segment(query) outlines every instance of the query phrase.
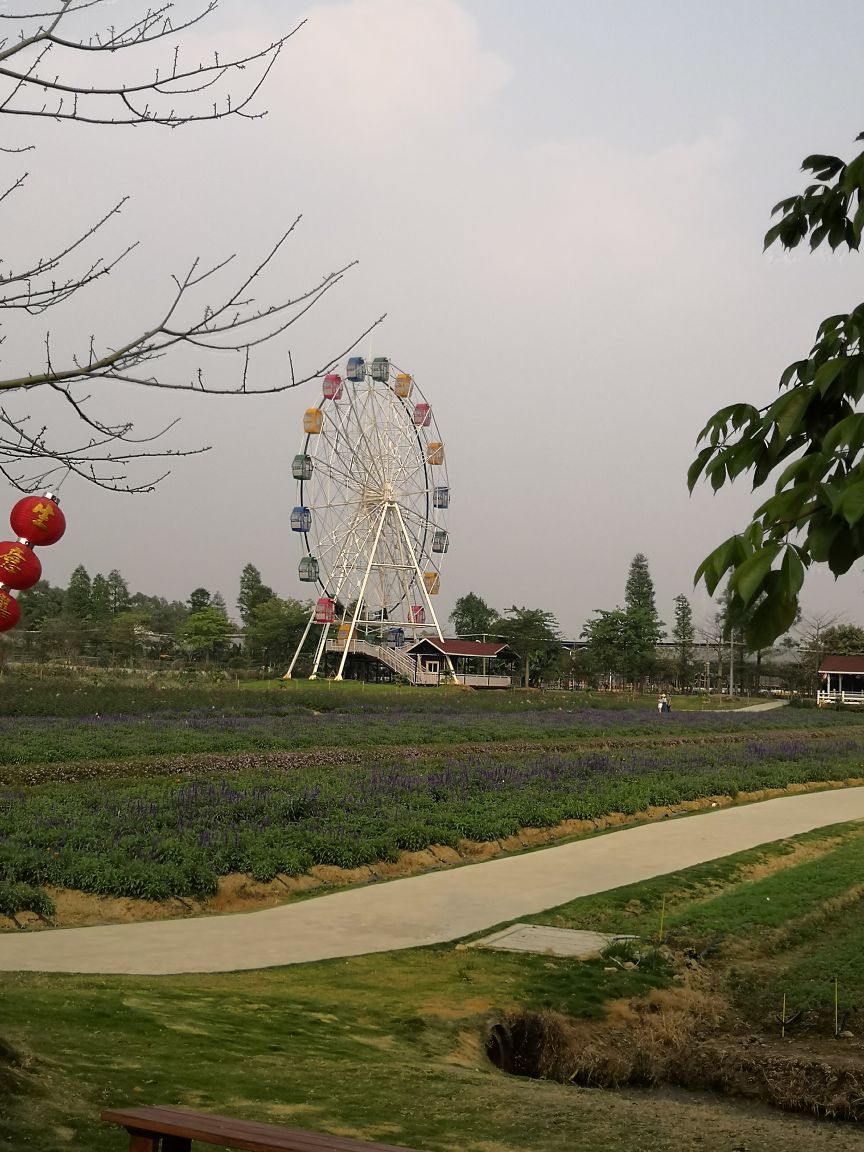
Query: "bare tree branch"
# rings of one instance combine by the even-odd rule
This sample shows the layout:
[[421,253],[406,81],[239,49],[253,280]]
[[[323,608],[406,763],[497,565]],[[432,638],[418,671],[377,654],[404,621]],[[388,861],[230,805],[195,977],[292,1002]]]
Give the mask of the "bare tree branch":
[[[48,20],[33,32],[0,46],[0,77],[9,81],[11,88],[0,104],[0,113],[106,125],[139,125],[144,123],[175,127],[195,121],[221,119],[230,116],[257,118],[266,114],[247,110],[268,77],[286,42],[306,23],[302,20],[289,33],[255,52],[221,61],[217,53],[212,60],[181,67],[179,50],[175,48],[167,71],[157,70],[138,81],[102,86],[62,80],[43,71],[54,50],[76,53],[110,53],[150,43],[187,31],[211,15],[219,5],[212,0],[193,16],[176,24],[169,17],[173,2],[146,12],[144,16],[121,30],[112,26],[94,31],[88,38],[70,39],[58,34],[60,23],[72,13],[96,6],[103,0],[74,5],[71,0],[63,0],[56,10],[31,16],[0,14],[0,19],[22,23],[34,19]],[[258,64],[257,74],[240,100],[233,100],[230,90],[207,108],[187,107],[187,100]],[[179,97],[183,107],[160,107],[166,101],[176,102]],[[17,57],[21,57],[22,65],[6,63]],[[47,96],[56,98],[49,105],[44,102]],[[39,103],[25,99],[32,94]]]
[[[17,415],[7,403],[0,407],[0,474],[24,491],[55,481],[58,473],[71,473],[103,488],[130,492],[147,491],[165,475],[139,482],[128,471],[142,461],[192,455],[209,449],[162,447],[165,438],[176,429],[177,419],[140,433],[131,419],[107,419],[99,413],[99,402],[114,400],[118,385],[225,396],[278,394],[324,376],[385,318],[380,317],[314,369],[297,372],[291,347],[286,348],[283,378],[259,377],[256,354],[262,346],[277,340],[323,299],[356,263],[349,262],[298,294],[258,304],[255,297],[266,271],[273,269],[300,222],[299,215],[259,261],[230,285],[223,282],[238,262],[235,255],[210,263],[197,258],[183,276],[171,276],[173,287],[161,314],[117,341],[93,331],[81,349],[56,359],[49,332],[44,332],[44,367],[9,372],[0,382],[0,393],[12,399],[35,390],[59,403],[60,420],[39,421],[27,410]],[[19,25],[19,35],[0,40],[0,113],[90,124],[176,126],[202,120],[259,116],[250,106],[274,66],[283,46],[301,27],[256,52],[223,61],[218,55],[188,67],[175,47],[165,68],[116,84],[78,83],[68,77],[68,64],[78,55],[112,54],[184,33],[216,11],[216,0],[204,0],[197,13],[174,23],[174,3],[162,3],[123,27],[101,26],[78,38],[72,32],[71,17],[89,14],[110,0],[50,0],[45,11],[16,15],[0,12],[0,21]],[[6,268],[0,256],[0,314],[40,317],[114,272],[138,247],[138,240],[119,246],[115,254],[81,257],[123,211],[126,196],[76,238],[18,268]],[[211,381],[204,363],[189,369],[189,354],[228,361],[229,373]],[[5,208],[28,179],[27,172],[11,177],[0,199]],[[221,89],[221,82],[252,72],[239,99]],[[69,416],[81,434],[69,440],[54,430],[67,424]],[[60,67],[57,75],[45,71],[51,63]]]

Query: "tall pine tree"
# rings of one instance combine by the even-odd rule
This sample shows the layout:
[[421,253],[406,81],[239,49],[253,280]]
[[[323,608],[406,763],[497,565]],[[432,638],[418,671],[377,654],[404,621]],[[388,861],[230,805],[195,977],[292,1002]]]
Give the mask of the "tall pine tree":
[[128,585],[122,575],[116,568],[109,572],[108,578],[110,610],[113,615],[129,611],[130,606],[130,597]]
[[275,597],[274,590],[262,582],[260,571],[253,564],[249,563],[243,569],[240,579],[240,590],[237,603],[243,623],[248,626],[252,620],[255,609]]
[[630,662],[630,673],[634,679],[645,679],[656,666],[656,647],[665,635],[662,622],[657,615],[654,584],[650,574],[647,557],[639,552],[631,562],[625,587],[625,611],[628,621],[633,651]]
[[110,594],[110,586],[108,580],[99,572],[94,576],[91,584],[90,605],[90,611],[92,616],[97,619],[104,619],[111,615]]
[[672,634],[672,639],[675,646],[675,674],[677,683],[680,688],[690,687],[692,681],[694,662],[694,645],[695,633],[692,609],[685,594],[680,594],[674,599],[675,611],[675,621]]
[[84,565],[78,565],[71,574],[64,598],[64,611],[67,615],[80,620],[88,618],[91,612],[91,579]]

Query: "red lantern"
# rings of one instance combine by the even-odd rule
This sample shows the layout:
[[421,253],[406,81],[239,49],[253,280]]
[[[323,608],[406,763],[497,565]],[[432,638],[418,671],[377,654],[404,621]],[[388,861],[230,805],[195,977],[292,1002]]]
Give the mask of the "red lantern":
[[48,496],[28,496],[18,501],[13,508],[10,517],[10,524],[16,535],[35,546],[46,546],[55,543],[63,536],[66,526],[65,517],[56,502]]
[[0,542],[0,583],[17,590],[25,590],[32,587],[41,578],[42,564],[29,545],[15,541]]
[[0,632],[4,632],[12,629],[17,625],[20,619],[21,612],[20,607],[16,599],[9,594],[5,589],[0,589]]

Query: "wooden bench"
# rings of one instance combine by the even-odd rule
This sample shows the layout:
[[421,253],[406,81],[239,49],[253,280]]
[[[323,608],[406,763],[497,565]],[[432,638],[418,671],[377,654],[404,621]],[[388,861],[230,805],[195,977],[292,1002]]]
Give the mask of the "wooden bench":
[[406,1149],[389,1145],[369,1143],[357,1140],[214,1115],[201,1114],[187,1109],[170,1107],[136,1107],[124,1109],[110,1109],[102,1112],[101,1120],[125,1127],[130,1135],[129,1152],[191,1152],[192,1140],[244,1152],[411,1152]]

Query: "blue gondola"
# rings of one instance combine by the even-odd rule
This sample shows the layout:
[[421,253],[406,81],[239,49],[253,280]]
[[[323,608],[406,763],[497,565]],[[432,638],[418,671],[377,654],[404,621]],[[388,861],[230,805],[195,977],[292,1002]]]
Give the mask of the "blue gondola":
[[449,508],[450,502],[450,492],[448,486],[436,486],[433,490],[433,507],[440,509],[444,509]]
[[448,533],[444,530],[438,529],[433,533],[432,547],[432,551],[436,553],[446,553],[449,548],[449,538]]
[[387,630],[387,644],[393,647],[400,648],[404,646],[405,642],[405,633],[403,628],[396,627]]
[[291,513],[291,527],[292,531],[305,533],[310,531],[312,524],[312,515],[310,509],[300,506],[296,506]]
[[363,357],[352,357],[348,359],[346,369],[346,376],[349,381],[358,382],[362,382],[365,377],[365,363]]

